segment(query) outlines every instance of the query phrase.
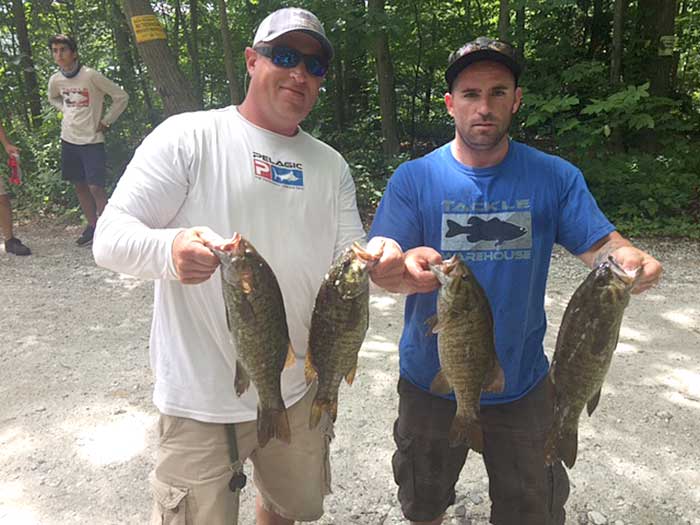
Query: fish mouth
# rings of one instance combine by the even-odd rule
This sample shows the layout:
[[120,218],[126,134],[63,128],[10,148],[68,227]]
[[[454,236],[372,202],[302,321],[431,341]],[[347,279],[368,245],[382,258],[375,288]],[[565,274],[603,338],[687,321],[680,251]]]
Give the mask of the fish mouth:
[[373,253],[368,251],[360,245],[359,241],[355,241],[351,246],[351,248],[358,260],[363,264],[363,268],[372,269],[379,261],[383,255],[384,245],[384,241],[379,247],[377,251]]
[[444,274],[449,276],[458,266],[460,261],[456,255],[453,255],[451,258],[439,265],[442,270]]
[[244,248],[244,243],[241,242],[243,238],[241,234],[237,232],[235,232],[230,240],[224,242],[219,244],[213,244],[205,241],[205,246],[223,261],[232,259],[234,256],[239,255]]
[[459,270],[461,261],[457,255],[453,255],[450,259],[444,261],[440,264],[429,264],[429,268],[439,281],[443,284],[448,281],[448,277],[452,277],[453,271],[458,278],[463,273]]
[[614,276],[624,283],[626,286],[630,287],[635,284],[641,275],[643,267],[639,266],[631,270],[628,270],[622,267],[611,254],[608,258],[608,262]]

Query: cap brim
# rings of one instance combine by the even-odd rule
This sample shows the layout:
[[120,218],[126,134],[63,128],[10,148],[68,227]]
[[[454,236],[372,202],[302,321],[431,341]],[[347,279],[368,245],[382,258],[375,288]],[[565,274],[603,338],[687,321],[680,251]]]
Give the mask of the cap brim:
[[[290,32],[303,32],[316,39],[320,43],[328,61],[330,62],[334,55],[334,51],[332,45],[328,39],[318,32],[308,29],[300,29],[292,28],[277,32],[276,32],[266,36],[264,42],[270,42]],[[254,45],[258,43],[259,42],[255,42]]]
[[507,67],[513,74],[517,82],[522,70],[521,66],[513,59],[497,51],[489,49],[484,49],[469,53],[461,57],[450,65],[445,72],[445,79],[450,90],[452,84],[459,74],[467,67],[475,62],[487,60],[500,63]]

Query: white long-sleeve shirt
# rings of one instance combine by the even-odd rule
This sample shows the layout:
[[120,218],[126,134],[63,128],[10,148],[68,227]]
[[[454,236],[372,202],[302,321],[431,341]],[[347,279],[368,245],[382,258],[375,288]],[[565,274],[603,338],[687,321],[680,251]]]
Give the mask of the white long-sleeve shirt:
[[[128,104],[128,94],[119,86],[98,72],[86,66],[82,66],[78,74],[71,78],[67,78],[60,72],[56,72],[50,77],[48,85],[48,100],[55,108],[63,113],[63,119],[61,123],[61,139],[67,142],[79,145],[99,143],[104,142],[104,133],[96,131],[101,121],[108,126],[117,120]],[[111,105],[108,112],[102,117],[105,94],[111,98]]]
[[317,291],[334,258],[350,243],[364,235],[356,204],[354,183],[345,160],[336,151],[302,131],[289,138],[252,125],[233,106],[225,109],[183,114],[172,117],[155,129],[137,150],[99,220],[93,246],[94,259],[101,266],[146,279],[156,279],[154,313],[150,342],[151,364],[155,374],[154,402],[162,413],[219,423],[255,420],[257,397],[254,387],[238,399],[234,391],[235,349],[227,328],[219,269],[208,281],[197,285],[184,285],[177,281],[172,259],[171,242],[182,227],[207,226],[225,238],[238,231],[251,242],[272,267],[282,289],[291,341],[297,357],[296,364],[282,373],[282,393],[288,407],[305,393],[304,364],[311,316]]

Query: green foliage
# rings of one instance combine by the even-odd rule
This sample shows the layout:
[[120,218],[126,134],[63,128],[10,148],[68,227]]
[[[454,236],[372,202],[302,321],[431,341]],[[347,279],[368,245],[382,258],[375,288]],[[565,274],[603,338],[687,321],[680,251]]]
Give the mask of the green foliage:
[[658,234],[700,238],[700,158],[692,155],[686,146],[672,148],[664,155],[654,155],[643,153],[632,153],[602,156],[583,156],[573,159],[583,170],[591,190],[596,196],[601,208],[626,235]]
[[[700,138],[700,0],[684,0],[675,19],[677,37],[675,91],[666,97],[653,96],[648,66],[656,48],[640,34],[641,13],[636,2],[630,2],[623,26],[622,83],[609,82],[613,2],[585,2],[578,0],[512,0],[508,40],[517,44],[527,64],[522,79],[523,103],[511,129],[516,138],[569,159],[580,165],[604,211],[628,234],[652,233],[696,235],[700,210],[699,165],[692,147]],[[326,2],[319,0],[230,0],[226,1],[238,82],[245,84],[243,52],[260,21],[271,11],[286,4],[311,8],[323,21],[337,54],[317,105],[302,126],[343,153],[352,167],[363,217],[370,218],[387,180],[400,161],[428,152],[453,137],[453,123],[444,106],[444,71],[449,53],[477,35],[497,35],[499,0],[446,2],[439,0],[385,0],[385,13],[368,13],[366,1],[348,0]],[[16,24],[9,2],[0,3],[0,105],[3,109],[2,122],[21,150],[26,182],[15,190],[15,206],[28,214],[63,214],[69,219],[79,216],[79,207],[72,188],[60,179],[60,120],[46,100],[46,83],[54,68],[46,41],[55,32],[70,33],[77,37],[83,62],[103,72],[130,92],[129,106],[107,136],[109,187],[113,187],[140,141],[162,118],[162,102],[138,55],[117,0],[55,2],[32,0],[23,2],[43,110],[40,122],[31,123]],[[218,1],[198,1],[197,43],[203,106],[207,109],[228,105],[229,97],[219,22]],[[381,32],[388,35],[394,79],[396,112],[402,152],[397,158],[385,159],[381,151],[382,135],[373,37]],[[185,75],[194,80],[190,1],[160,0],[151,4],[167,32],[169,45]],[[120,27],[127,35],[127,49],[119,48]],[[595,7],[601,10],[594,25]]]

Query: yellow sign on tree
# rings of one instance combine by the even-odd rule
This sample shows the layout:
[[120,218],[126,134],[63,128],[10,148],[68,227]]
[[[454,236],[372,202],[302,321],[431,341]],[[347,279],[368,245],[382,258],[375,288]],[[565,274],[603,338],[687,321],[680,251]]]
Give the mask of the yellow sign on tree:
[[156,40],[166,40],[166,34],[162,26],[155,15],[140,15],[131,17],[132,26],[137,43],[141,43]]

